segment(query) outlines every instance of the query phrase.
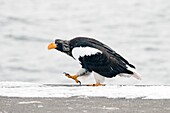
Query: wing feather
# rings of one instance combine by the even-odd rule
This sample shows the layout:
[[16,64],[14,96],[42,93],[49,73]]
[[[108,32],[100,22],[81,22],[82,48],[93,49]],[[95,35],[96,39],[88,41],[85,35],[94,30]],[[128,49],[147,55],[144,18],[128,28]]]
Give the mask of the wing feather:
[[97,54],[89,56],[80,57],[79,60],[81,63],[83,68],[85,68],[89,70],[89,71],[93,71],[100,74],[101,75],[105,76],[106,77],[113,77],[117,75],[118,74],[123,73],[127,73],[131,74],[133,73],[129,72],[129,69],[128,71],[126,65],[122,62],[121,62],[115,58],[108,58],[105,54],[99,53],[97,53]]
[[[108,46],[104,44],[99,41],[92,38],[80,37],[76,37],[78,38],[75,38],[71,40],[70,39],[70,44],[71,50],[75,47],[92,47],[97,49],[101,51],[103,51],[101,52],[107,56],[107,58],[116,58],[116,61],[117,59],[122,66],[123,66],[122,63],[128,65],[133,68],[135,68],[135,66],[131,64],[125,59],[120,55],[118,54]],[[121,70],[120,68],[119,70]]]

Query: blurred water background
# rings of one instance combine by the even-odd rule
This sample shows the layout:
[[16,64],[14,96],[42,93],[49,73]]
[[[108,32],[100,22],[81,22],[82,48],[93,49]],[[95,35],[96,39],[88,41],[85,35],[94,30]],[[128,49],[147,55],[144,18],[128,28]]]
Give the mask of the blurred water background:
[[[16,81],[48,83],[75,83],[63,75],[63,72],[68,72],[72,74],[76,73],[80,69],[80,65],[71,58],[64,54],[54,50],[48,52],[47,47],[49,43],[54,41],[56,38],[67,39],[67,40],[77,36],[81,36],[92,37],[105,43],[115,50],[137,67],[137,70],[141,73],[143,80],[139,81],[132,78],[128,78],[116,77],[111,79],[107,79],[105,83],[112,84],[157,84],[170,85],[170,0],[0,0],[0,81]],[[82,81],[84,83],[94,83],[93,76]]]

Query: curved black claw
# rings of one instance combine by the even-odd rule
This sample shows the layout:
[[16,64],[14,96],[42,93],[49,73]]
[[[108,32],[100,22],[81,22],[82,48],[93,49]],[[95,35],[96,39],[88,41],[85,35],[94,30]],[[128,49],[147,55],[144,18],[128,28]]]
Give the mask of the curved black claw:
[[79,80],[78,82],[81,87],[81,82]]
[[68,75],[69,75],[69,73],[63,72],[63,74]]

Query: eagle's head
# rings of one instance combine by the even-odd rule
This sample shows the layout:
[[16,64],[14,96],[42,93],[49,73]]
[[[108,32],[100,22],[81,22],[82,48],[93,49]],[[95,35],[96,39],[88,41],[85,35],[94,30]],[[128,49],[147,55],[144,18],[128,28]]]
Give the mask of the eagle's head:
[[69,55],[70,55],[70,48],[69,41],[66,40],[56,39],[54,44],[53,42],[48,45],[48,50],[55,49],[59,51],[63,52]]

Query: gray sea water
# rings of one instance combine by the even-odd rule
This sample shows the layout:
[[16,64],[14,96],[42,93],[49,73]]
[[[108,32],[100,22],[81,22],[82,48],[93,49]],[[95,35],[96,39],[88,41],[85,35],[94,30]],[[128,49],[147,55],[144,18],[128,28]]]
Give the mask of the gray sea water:
[[[105,43],[115,50],[137,67],[137,69],[142,76],[142,80],[140,81],[130,78],[125,78],[117,77],[110,79],[106,79],[106,83],[111,84],[159,84],[170,85],[170,11],[170,0],[0,0],[0,81],[19,81],[30,82],[53,83],[75,83],[63,75],[63,72],[68,72],[72,74],[76,73],[80,69],[80,65],[71,58],[64,54],[53,50],[48,52],[47,48],[48,44],[57,38],[66,39],[70,39],[77,36],[83,36],[92,37]],[[82,83],[94,83],[93,77],[82,79]]]

